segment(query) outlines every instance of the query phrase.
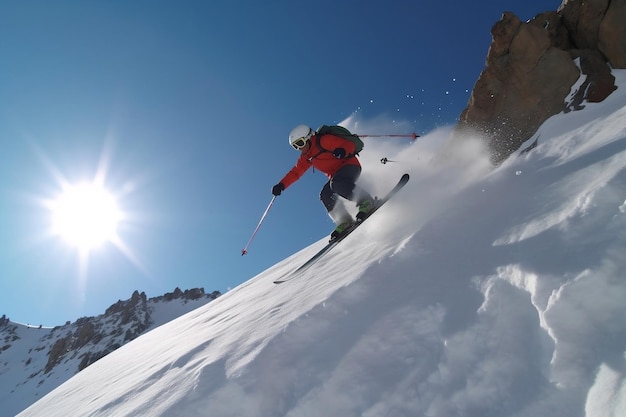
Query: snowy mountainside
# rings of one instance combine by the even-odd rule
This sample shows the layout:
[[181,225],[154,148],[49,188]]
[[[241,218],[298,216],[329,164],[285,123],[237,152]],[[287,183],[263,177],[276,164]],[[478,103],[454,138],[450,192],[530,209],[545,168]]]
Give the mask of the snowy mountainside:
[[129,300],[119,301],[108,308],[104,314],[94,317],[83,317],[74,322],[52,328],[46,328],[15,323],[4,317],[0,323],[0,382],[4,389],[0,397],[3,406],[0,410],[1,416],[12,416],[49,392],[75,374],[116,349],[146,332],[207,303],[221,294],[217,293],[205,294],[203,289],[195,289],[183,291],[177,288],[174,292],[148,299],[145,294],[135,291]]
[[[457,155],[433,159],[447,134],[435,131],[413,144],[393,150],[391,145],[369,146],[372,170],[362,178],[373,188],[386,189],[407,169],[412,179],[402,192],[317,264],[286,284],[274,285],[272,281],[294,270],[326,243],[324,239],[295,254],[210,303],[145,334],[82,371],[20,414],[20,416],[145,416],[292,417],[324,416],[453,417],[623,417],[626,404],[626,285],[626,101],[626,71],[614,71],[620,88],[602,103],[588,104],[584,110],[552,117],[537,132],[538,145],[530,152],[511,157],[496,170],[488,170],[472,140]],[[398,162],[391,166],[374,165],[381,153]]]

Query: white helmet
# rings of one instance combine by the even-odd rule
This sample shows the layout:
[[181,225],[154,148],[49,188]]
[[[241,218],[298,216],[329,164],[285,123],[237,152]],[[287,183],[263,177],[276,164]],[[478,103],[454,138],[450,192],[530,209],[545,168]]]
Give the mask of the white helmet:
[[291,146],[298,150],[304,147],[306,144],[315,133],[313,129],[306,125],[302,124],[297,126],[293,129],[289,135],[289,142]]

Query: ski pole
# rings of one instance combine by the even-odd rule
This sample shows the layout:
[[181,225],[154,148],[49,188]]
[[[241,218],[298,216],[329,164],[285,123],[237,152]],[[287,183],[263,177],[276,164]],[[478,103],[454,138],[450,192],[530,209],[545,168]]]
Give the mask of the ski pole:
[[252,241],[260,228],[262,224],[270,209],[274,203],[276,196],[273,196],[272,200],[271,200],[261,218],[253,233],[245,247],[241,252],[242,252],[242,256],[246,254],[247,254],[247,250]]
[[412,138],[410,139],[415,140],[420,136],[415,133],[411,133],[413,134],[380,134],[376,135],[368,134],[362,134],[356,135],[362,138],[373,137],[401,137]]

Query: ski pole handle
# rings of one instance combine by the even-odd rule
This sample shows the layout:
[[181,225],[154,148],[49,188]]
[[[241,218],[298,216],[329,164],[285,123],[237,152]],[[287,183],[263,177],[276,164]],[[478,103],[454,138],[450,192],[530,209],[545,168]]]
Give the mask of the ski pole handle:
[[248,253],[248,248],[252,241],[256,235],[269,211],[273,205],[275,200],[277,196],[273,196],[273,197],[262,216],[260,220],[248,242],[244,248],[241,252],[242,256]]

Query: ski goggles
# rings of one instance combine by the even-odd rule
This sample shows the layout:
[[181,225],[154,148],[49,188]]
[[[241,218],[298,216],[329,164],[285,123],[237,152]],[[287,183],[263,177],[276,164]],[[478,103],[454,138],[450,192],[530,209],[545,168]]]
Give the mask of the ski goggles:
[[302,137],[292,142],[291,144],[294,149],[299,150],[305,147],[308,141],[308,138],[304,137]]

